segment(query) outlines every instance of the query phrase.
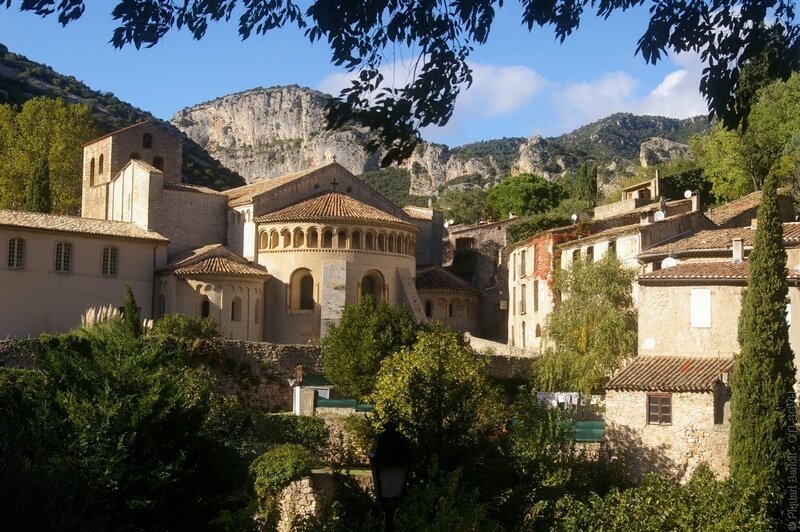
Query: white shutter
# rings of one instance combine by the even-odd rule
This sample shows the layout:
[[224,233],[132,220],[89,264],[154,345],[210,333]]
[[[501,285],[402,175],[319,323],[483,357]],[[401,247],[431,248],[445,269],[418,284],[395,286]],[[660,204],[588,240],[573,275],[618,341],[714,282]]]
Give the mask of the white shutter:
[[693,289],[691,292],[691,327],[696,328],[707,328],[711,327],[711,294],[710,289]]

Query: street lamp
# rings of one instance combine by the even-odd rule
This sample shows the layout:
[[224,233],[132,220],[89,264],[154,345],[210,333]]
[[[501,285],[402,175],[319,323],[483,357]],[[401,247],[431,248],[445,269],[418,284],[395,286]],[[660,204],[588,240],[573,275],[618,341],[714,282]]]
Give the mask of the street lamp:
[[372,447],[368,453],[376,495],[383,505],[385,514],[385,530],[389,532],[394,531],[394,512],[404,491],[412,460],[411,446],[405,436],[396,431],[395,424],[387,424],[383,432],[378,435]]

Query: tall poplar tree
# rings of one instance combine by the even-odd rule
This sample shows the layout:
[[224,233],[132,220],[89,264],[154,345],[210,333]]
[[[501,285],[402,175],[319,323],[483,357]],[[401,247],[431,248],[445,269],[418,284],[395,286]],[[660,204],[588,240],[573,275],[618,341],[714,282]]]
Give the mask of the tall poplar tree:
[[783,230],[779,217],[776,195],[776,178],[770,174],[764,185],[753,249],[749,259],[750,267],[748,286],[743,295],[738,332],[740,352],[735,356],[732,383],[730,448],[732,478],[744,485],[757,490],[766,496],[771,505],[770,512],[772,516],[786,524],[790,488],[798,483],[790,478],[790,457],[797,452],[795,425],[795,397],[792,389],[795,379],[795,366],[789,340],[786,310],[788,288],[786,278],[786,254],[783,244]]

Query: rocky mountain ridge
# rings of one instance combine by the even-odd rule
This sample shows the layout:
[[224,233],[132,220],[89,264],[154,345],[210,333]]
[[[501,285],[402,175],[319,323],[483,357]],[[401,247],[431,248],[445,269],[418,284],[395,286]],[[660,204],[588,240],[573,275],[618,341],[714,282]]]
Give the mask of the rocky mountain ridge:
[[[357,175],[378,170],[381,154],[369,154],[364,147],[369,135],[367,130],[353,126],[334,131],[325,130],[324,107],[330,96],[317,91],[293,85],[283,87],[259,88],[222,97],[181,110],[172,117],[172,123],[226,166],[244,176],[249,182],[276,177],[335,160]],[[449,184],[467,179],[487,187],[510,174],[528,172],[556,179],[589,158],[600,163],[611,180],[625,173],[626,169],[642,160],[650,164],[689,154],[685,143],[692,134],[705,131],[708,126],[704,116],[683,120],[660,117],[649,117],[620,113],[585,126],[563,136],[547,139],[537,135],[527,138],[505,138],[474,143],[454,148],[422,141],[411,157],[399,166],[410,174],[410,194],[430,196]]]

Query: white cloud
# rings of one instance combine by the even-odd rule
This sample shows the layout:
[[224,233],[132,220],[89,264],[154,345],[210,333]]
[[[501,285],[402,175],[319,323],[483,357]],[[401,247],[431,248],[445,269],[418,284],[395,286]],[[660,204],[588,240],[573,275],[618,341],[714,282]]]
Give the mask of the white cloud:
[[698,54],[687,53],[669,57],[672,63],[679,68],[665,75],[657,86],[644,94],[637,92],[642,83],[625,72],[606,73],[598,79],[570,85],[562,89],[556,89],[550,97],[561,118],[562,124],[558,129],[566,131],[617,112],[629,112],[641,115],[656,115],[677,118],[685,118],[707,113],[706,105],[699,91],[699,87],[703,66]]

